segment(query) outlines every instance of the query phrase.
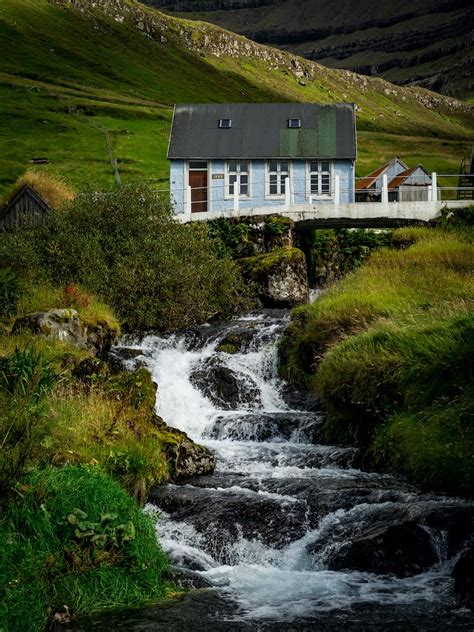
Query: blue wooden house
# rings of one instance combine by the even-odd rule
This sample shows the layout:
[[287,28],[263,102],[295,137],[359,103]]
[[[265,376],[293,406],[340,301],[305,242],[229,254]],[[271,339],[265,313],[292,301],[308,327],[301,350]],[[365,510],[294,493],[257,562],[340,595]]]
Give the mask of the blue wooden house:
[[328,203],[338,201],[342,203],[354,201],[356,145],[355,109],[353,104],[270,104],[181,104],[175,106],[169,148],[171,198],[176,213],[233,211],[237,205],[239,209],[278,207],[284,204],[311,204]]

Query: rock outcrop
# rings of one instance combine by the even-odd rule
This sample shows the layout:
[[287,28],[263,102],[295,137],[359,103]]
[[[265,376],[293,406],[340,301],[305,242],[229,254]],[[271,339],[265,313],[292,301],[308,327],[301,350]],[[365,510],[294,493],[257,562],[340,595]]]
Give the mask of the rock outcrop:
[[168,426],[160,417],[154,416],[154,424],[160,432],[160,436],[170,469],[170,479],[175,482],[184,479],[198,475],[211,474],[214,470],[216,466],[216,459],[212,452],[207,448],[196,443],[190,439],[186,433],[181,430]]
[[80,318],[78,312],[74,309],[52,309],[31,313],[16,319],[12,332],[17,333],[22,330],[30,330],[32,333],[52,337],[90,351],[94,355],[101,356],[108,352],[120,333],[117,328],[104,321],[98,321],[94,323],[87,322]]
[[264,307],[277,308],[290,308],[307,302],[309,297],[308,281],[305,257],[303,252],[295,248],[282,248],[268,253],[246,258],[238,261],[244,276],[247,280],[255,285],[258,296]]

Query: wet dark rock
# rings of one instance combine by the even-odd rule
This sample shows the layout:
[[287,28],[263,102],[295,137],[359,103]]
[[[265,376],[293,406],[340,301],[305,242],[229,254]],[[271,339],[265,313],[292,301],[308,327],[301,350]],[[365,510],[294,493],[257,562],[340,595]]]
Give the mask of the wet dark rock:
[[455,582],[455,590],[461,601],[469,607],[474,607],[474,540],[471,540],[462,550],[452,570],[452,576]]
[[137,369],[145,367],[147,363],[143,350],[124,347],[113,347],[109,353],[107,359],[112,371],[117,372],[138,370]]
[[174,585],[187,590],[208,588],[213,585],[205,578],[197,572],[189,569],[176,566],[171,566],[167,571],[164,578],[174,584]]
[[318,398],[312,393],[298,388],[287,383],[286,382],[280,392],[280,394],[284,402],[293,410],[317,412],[322,412],[321,404]]
[[168,485],[153,490],[149,500],[171,515],[173,520],[191,523],[197,531],[203,535],[203,548],[222,564],[235,563],[233,545],[239,536],[252,540],[257,539],[268,545],[279,548],[303,536],[307,528],[305,503],[296,501],[280,500],[256,493],[231,489],[225,490],[200,488],[188,485],[179,487]]
[[414,575],[426,570],[439,561],[429,533],[418,524],[412,521],[387,525],[377,525],[367,528],[363,534],[355,537],[351,541],[344,545],[329,559],[328,566],[331,570],[341,570],[346,569],[364,571],[380,574],[393,574],[400,577],[406,577]]
[[249,441],[263,442],[268,441],[287,441],[291,439],[297,443],[315,443],[321,439],[322,433],[321,429],[322,421],[321,417],[313,414],[284,412],[276,413],[260,413],[238,414],[230,416],[221,416],[216,419],[213,425],[206,434],[210,439]]
[[204,395],[210,399],[213,404],[224,410],[233,410],[244,407],[248,407],[251,404],[257,407],[261,405],[260,392],[258,386],[249,376],[236,373],[229,368],[223,365],[215,358],[209,358],[200,364],[198,368],[191,374],[190,379],[191,383],[201,391]]
[[248,350],[255,336],[255,328],[247,326],[247,327],[234,330],[221,339],[216,350],[228,353],[241,353]]

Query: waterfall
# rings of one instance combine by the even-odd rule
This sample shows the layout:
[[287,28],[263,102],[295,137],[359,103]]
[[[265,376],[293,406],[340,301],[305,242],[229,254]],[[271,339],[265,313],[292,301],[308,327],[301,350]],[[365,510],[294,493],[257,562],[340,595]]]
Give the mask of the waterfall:
[[[362,471],[357,448],[325,445],[322,429],[324,414],[316,401],[285,384],[277,375],[277,342],[290,317],[286,311],[266,310],[235,319],[229,323],[203,326],[191,331],[165,336],[149,335],[132,346],[142,354],[138,359],[149,367],[158,386],[157,411],[170,425],[178,428],[216,453],[218,466],[214,474],[155,489],[148,510],[158,512],[156,530],[162,545],[178,568],[192,570],[210,585],[208,592],[231,606],[206,610],[201,629],[310,630],[322,624],[325,630],[355,629],[361,619],[389,629],[439,629],[428,625],[457,625],[457,629],[471,629],[455,607],[451,576],[450,531],[471,507],[462,500],[422,494],[408,484],[388,475]],[[447,525],[440,529],[440,514]]]

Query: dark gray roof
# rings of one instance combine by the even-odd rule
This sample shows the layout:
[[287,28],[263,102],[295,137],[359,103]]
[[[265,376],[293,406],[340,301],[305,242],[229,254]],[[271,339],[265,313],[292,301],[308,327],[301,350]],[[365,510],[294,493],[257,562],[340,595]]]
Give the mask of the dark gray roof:
[[[303,103],[286,104],[271,103],[267,104],[178,104],[175,109],[168,153],[168,159],[292,158],[356,159],[355,109],[353,104],[346,103],[326,105]],[[288,118],[301,118],[301,129],[288,129]],[[233,121],[231,129],[219,129],[218,125],[221,118],[229,118]]]

